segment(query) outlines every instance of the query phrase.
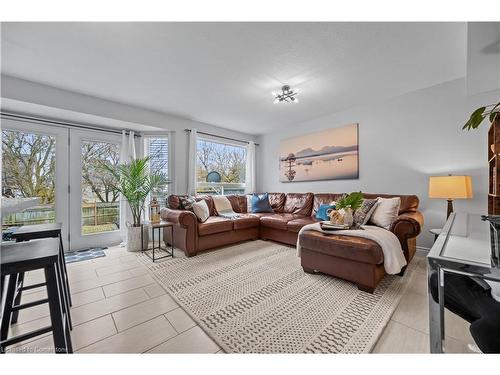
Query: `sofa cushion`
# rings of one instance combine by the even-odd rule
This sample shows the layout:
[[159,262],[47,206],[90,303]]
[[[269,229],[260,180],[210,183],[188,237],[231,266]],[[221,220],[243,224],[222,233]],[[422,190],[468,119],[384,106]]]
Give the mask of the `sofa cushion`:
[[320,206],[324,204],[325,205],[329,205],[331,202],[336,201],[344,194],[328,193],[317,193],[319,194],[314,194],[313,205],[312,216],[316,216],[316,214]]
[[363,198],[373,199],[378,197],[385,198],[390,198],[399,197],[401,198],[401,202],[399,210],[399,214],[407,212],[416,212],[419,206],[419,198],[415,195],[399,195],[383,194],[363,193]]
[[203,223],[198,223],[198,232],[201,237],[206,235],[229,231],[233,230],[233,220],[221,217],[215,216],[211,216]]
[[313,217],[309,216],[306,216],[292,220],[287,223],[287,230],[293,232],[298,233],[303,226],[310,224],[316,223],[320,220],[318,220]]
[[258,227],[260,224],[260,218],[257,216],[253,214],[243,214],[233,219],[234,229],[235,230],[249,228]]
[[252,216],[256,216],[256,217],[260,218],[268,216],[272,216],[276,214],[274,213],[251,213]]
[[328,255],[352,260],[358,262],[374,264],[379,264],[383,263],[383,254],[382,250],[378,244],[371,240],[359,237],[345,236],[330,234],[326,235],[320,232],[312,231],[306,231],[300,236],[299,241],[302,248]]
[[287,230],[287,225],[288,221],[295,220],[296,216],[292,214],[270,214],[260,218],[260,222],[263,227],[273,228],[276,229]]
[[286,196],[284,193],[268,193],[269,201],[272,208],[275,213],[282,213],[284,212],[284,208]]
[[313,193],[287,193],[286,195],[285,204],[283,212],[290,214],[296,214],[301,215],[310,216],[312,211],[313,201],[314,196]]
[[247,211],[247,200],[245,195],[228,195],[225,197],[227,197],[231,204],[233,211],[237,213],[246,213]]

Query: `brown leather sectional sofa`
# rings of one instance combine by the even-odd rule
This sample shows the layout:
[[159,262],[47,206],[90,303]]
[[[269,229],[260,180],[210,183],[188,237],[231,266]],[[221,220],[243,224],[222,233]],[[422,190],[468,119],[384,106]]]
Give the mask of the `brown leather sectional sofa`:
[[[193,256],[202,251],[247,240],[261,239],[271,240],[295,246],[301,228],[307,224],[317,222],[315,215],[320,205],[329,203],[339,198],[343,194],[323,193],[318,194],[308,193],[269,193],[269,198],[273,213],[248,213],[246,195],[231,195],[227,196],[231,203],[233,210],[242,215],[235,219],[227,219],[217,216],[211,196],[204,196],[196,198],[206,200],[211,215],[206,222],[200,223],[192,211],[180,210],[179,195],[170,195],[167,200],[168,208],[163,209],[161,213],[162,219],[174,222],[174,245],[185,252],[186,256]],[[323,272],[356,282],[361,290],[372,291],[384,275],[382,250],[377,243],[367,239],[333,235],[325,236],[317,232],[306,232],[301,241],[302,252],[301,262],[305,272]],[[419,201],[416,195],[365,194],[364,198],[389,197],[401,197],[399,216],[390,229],[400,240],[404,254],[408,262],[413,258],[416,250],[416,239],[423,225],[423,216],[418,210]],[[171,233],[166,230],[163,235],[166,242],[171,242]],[[330,265],[334,259],[336,264]]]

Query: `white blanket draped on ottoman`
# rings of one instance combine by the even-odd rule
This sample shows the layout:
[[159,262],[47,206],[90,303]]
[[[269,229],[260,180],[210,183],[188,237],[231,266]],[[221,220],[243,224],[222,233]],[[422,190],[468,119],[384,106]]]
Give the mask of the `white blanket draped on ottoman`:
[[366,238],[375,242],[380,246],[383,252],[384,260],[384,267],[387,274],[398,274],[407,263],[402,250],[401,245],[396,235],[388,230],[375,226],[366,225],[361,227],[363,229],[349,230],[344,230],[326,231],[321,229],[320,223],[304,225],[299,232],[297,243],[297,254],[300,258],[301,247],[300,246],[300,237],[303,232],[308,231],[316,231],[331,235],[341,235]]

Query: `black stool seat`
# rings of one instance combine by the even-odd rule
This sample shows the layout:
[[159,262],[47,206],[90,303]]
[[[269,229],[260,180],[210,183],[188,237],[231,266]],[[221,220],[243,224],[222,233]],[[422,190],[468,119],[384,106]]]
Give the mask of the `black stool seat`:
[[34,239],[54,237],[59,237],[62,229],[62,223],[50,223],[48,224],[26,225],[18,228],[10,237],[14,239],[18,242],[24,241],[28,241]]
[[[67,310],[72,304],[69,282],[64,255],[64,251],[62,239],[62,223],[47,223],[49,224],[28,225],[22,226],[16,230],[17,231],[10,236],[18,242],[28,241],[32,240],[46,238],[59,238],[60,248],[60,263],[67,297],[66,301],[68,305]],[[23,287],[24,281],[24,274],[19,272],[18,279],[18,283]],[[24,291],[26,288],[21,288],[20,292],[17,295],[16,304],[20,303],[23,289]],[[12,318],[12,324],[16,323],[18,319],[18,311],[15,311]],[[69,317],[70,323],[70,329],[71,327],[71,317]]]
[[47,239],[43,241],[33,241],[22,243],[10,244],[6,246],[2,246],[1,255],[1,274],[9,274],[25,271],[25,272],[41,268],[40,265],[50,264],[58,260],[59,252],[59,241],[56,239]]
[[[3,310],[0,332],[0,351],[5,352],[6,347],[42,334],[52,331],[56,350],[57,353],[72,353],[72,348],[69,330],[69,311],[65,302],[67,298],[63,284],[62,271],[60,263],[60,246],[58,237],[25,242],[21,242],[1,247],[0,254],[1,258],[1,273],[2,285],[8,275],[9,279]],[[38,305],[48,302],[50,313],[51,325],[43,328],[8,339],[8,332],[14,312]],[[44,269],[45,277],[45,283],[38,284],[34,287],[46,286],[48,298],[24,304],[16,303],[16,293],[20,292],[18,280],[18,275],[39,269]]]

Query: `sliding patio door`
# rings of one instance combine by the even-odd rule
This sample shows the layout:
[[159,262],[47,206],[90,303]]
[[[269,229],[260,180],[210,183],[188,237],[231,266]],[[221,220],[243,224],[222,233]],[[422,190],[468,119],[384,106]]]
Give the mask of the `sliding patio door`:
[[24,225],[42,224],[58,222],[62,222],[63,245],[68,249],[69,215],[68,144],[68,129],[50,126],[27,120],[17,120],[2,118],[2,195],[12,196],[26,202],[21,211],[2,215],[2,232],[6,232],[6,238],[17,227]]
[[107,168],[116,168],[119,163],[121,139],[119,135],[96,131],[70,129],[70,138],[70,241],[72,249],[80,249],[92,247],[101,247],[115,245],[121,242],[120,231],[120,215],[119,194],[112,186],[117,182]]

